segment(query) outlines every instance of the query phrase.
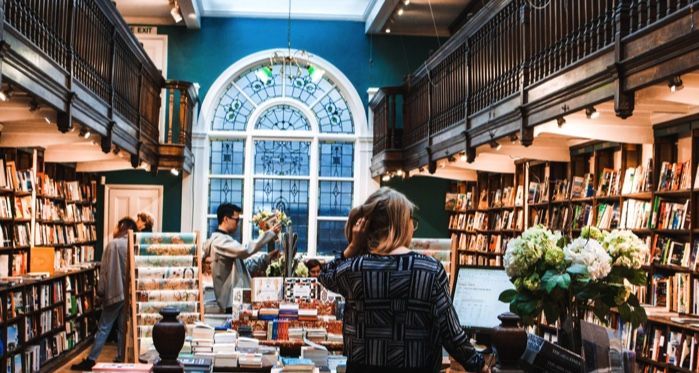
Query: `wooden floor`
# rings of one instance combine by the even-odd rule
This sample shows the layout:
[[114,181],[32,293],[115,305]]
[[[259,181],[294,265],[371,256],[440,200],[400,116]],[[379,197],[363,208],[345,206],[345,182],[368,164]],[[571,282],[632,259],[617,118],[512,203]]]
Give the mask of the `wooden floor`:
[[[89,354],[92,345],[88,345],[88,347],[79,354],[73,359],[69,361],[64,365],[55,371],[57,373],[62,373],[75,372],[70,369],[71,365],[79,363]],[[109,362],[111,363],[116,356],[116,343],[107,343],[104,347],[97,361],[100,362]]]

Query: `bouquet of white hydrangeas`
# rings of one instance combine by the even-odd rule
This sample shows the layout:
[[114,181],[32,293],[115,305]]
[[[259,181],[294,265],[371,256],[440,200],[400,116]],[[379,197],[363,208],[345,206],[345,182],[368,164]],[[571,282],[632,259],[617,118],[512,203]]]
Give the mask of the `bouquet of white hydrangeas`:
[[645,311],[633,293],[633,286],[645,286],[646,274],[641,268],[647,254],[647,247],[633,232],[616,230],[607,233],[594,227],[585,227],[578,238],[570,241],[540,225],[525,230],[522,235],[509,242],[504,258],[505,269],[515,288],[502,292],[500,300],[510,304],[511,311],[519,315],[526,324],[533,324],[544,315],[549,322],[559,320],[562,327],[574,318],[578,319],[585,311],[592,310],[598,319],[604,322],[609,321],[610,310],[616,307],[623,320],[630,322],[635,327],[647,320]]

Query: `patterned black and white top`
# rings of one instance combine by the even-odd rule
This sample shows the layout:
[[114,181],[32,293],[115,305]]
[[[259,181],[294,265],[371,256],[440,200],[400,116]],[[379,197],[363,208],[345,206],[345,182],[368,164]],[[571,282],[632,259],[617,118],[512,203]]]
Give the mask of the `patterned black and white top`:
[[343,330],[344,352],[348,357],[348,371],[367,372],[373,371],[390,372],[436,372],[440,370],[442,358],[442,346],[469,371],[479,371],[483,364],[483,357],[472,348],[460,324],[449,295],[447,274],[440,262],[433,258],[412,252],[407,254],[383,256],[370,254],[347,259],[337,259],[324,265],[319,280],[329,290],[342,294],[346,299]]

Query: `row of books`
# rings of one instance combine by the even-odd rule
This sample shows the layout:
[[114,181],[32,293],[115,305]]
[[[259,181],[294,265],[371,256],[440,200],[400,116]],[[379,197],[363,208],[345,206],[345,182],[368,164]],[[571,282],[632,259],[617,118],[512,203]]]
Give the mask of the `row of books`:
[[74,225],[50,224],[37,223],[35,231],[34,242],[34,246],[51,245],[69,245],[94,241],[96,240],[96,227],[93,225],[86,225],[82,223]]
[[523,206],[523,190],[522,185],[517,185],[516,188],[512,186],[508,186],[501,189],[497,189],[485,194],[489,196],[489,207],[502,207],[519,206]]
[[671,202],[655,197],[653,205],[653,214],[652,216],[653,228],[660,229],[675,229],[673,230],[689,229],[690,225],[690,219],[691,213],[689,209],[689,198],[683,203]]
[[445,210],[451,212],[462,212],[472,208],[472,195],[471,191],[466,193],[447,193],[445,197]]
[[607,203],[600,203],[597,207],[597,222],[596,227],[602,229],[607,230],[611,230],[617,228],[619,224],[619,205],[616,203],[609,204]]
[[[41,220],[56,221],[67,223],[81,222],[90,223],[94,223],[94,213],[91,206],[83,205],[78,205],[74,203],[67,203],[47,198],[38,198],[36,206],[36,218]],[[0,213],[2,213],[2,206],[0,201]]]
[[14,161],[5,161],[4,159],[0,159],[0,186],[1,188],[24,192],[32,192],[34,188],[34,179],[32,170],[18,170]]
[[456,230],[465,230],[469,231],[484,230],[488,230],[488,214],[483,212],[477,211],[478,212],[454,214],[450,216],[449,225],[449,229]]
[[655,274],[651,280],[651,288],[649,301],[650,305],[658,307],[663,307],[669,312],[690,313],[694,307],[690,305],[690,292],[693,285],[690,273],[677,273],[673,275]]
[[649,192],[651,190],[650,181],[651,183],[650,173],[652,161],[648,160],[647,166],[628,167],[625,172],[623,184],[621,192],[622,195],[637,193]]
[[509,235],[494,234],[488,235],[484,234],[462,233],[451,233],[451,240],[452,250],[463,251],[487,253],[504,253],[508,243],[513,237]]
[[[14,197],[14,215],[16,219],[32,219],[32,201],[31,196],[25,196],[23,197]],[[11,215],[11,213],[9,210],[9,206],[5,207],[3,201],[4,200],[6,201],[7,199],[0,199],[0,210],[4,210],[7,209],[7,213]]]
[[65,268],[72,267],[86,263],[95,262],[95,248],[91,245],[83,245],[81,246],[76,246],[68,247],[56,250],[54,254],[54,268],[57,270]]
[[619,196],[622,188],[621,181],[621,170],[610,169],[608,168],[604,168],[599,176],[598,182],[596,190],[595,196],[600,197],[615,196]]
[[641,354],[646,357],[656,362],[662,363],[692,371],[697,371],[699,356],[699,337],[695,332],[687,330],[687,331],[668,329],[666,327],[658,325],[652,325],[646,330],[642,330],[637,337],[637,345]]
[[665,162],[661,163],[658,179],[657,191],[668,191],[687,190],[691,188],[691,164],[690,160],[685,162],[679,162],[675,163]]
[[534,204],[539,203],[548,202],[548,187],[549,181],[547,176],[543,182],[530,181],[528,187],[528,204]]
[[655,236],[653,240],[653,244],[650,249],[650,258],[655,263],[663,265],[672,265],[681,266],[693,270],[697,270],[697,251],[699,248],[699,241],[693,246],[688,242],[684,242],[663,236]]
[[503,267],[503,260],[501,256],[488,256],[478,255],[472,254],[474,255],[460,255],[458,258],[459,265],[464,266],[476,266],[499,267]]
[[92,186],[87,184],[82,185],[77,181],[68,181],[54,180],[47,175],[39,172],[37,175],[37,193],[39,196],[64,199],[68,201],[93,201],[95,196]]
[[619,228],[624,229],[644,229],[651,226],[651,210],[652,212],[651,202],[632,199],[624,200],[622,207]]
[[514,211],[510,210],[506,210],[500,211],[494,214],[493,223],[491,227],[492,230],[523,230],[524,220],[524,212],[521,208]]

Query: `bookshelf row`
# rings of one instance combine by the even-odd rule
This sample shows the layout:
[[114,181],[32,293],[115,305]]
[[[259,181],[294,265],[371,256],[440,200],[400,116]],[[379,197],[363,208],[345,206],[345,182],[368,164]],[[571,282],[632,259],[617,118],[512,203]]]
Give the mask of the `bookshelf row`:
[[76,347],[84,344],[95,333],[98,308],[96,306],[96,292],[99,268],[94,265],[83,265],[82,269],[71,272],[64,272],[45,277],[24,276],[9,278],[0,289],[0,326],[2,342],[5,347],[0,365],[4,371],[21,372],[39,371],[39,366],[43,371],[47,365],[58,362],[58,358],[76,351]]
[[76,173],[74,166],[44,162],[42,149],[28,149],[0,148],[0,278],[10,276],[18,276],[29,272],[33,247],[50,247],[54,249],[53,258],[47,261],[54,264],[54,269],[59,270],[83,263],[94,261],[94,254],[96,239],[96,183],[92,175]]

